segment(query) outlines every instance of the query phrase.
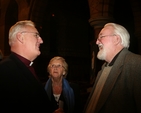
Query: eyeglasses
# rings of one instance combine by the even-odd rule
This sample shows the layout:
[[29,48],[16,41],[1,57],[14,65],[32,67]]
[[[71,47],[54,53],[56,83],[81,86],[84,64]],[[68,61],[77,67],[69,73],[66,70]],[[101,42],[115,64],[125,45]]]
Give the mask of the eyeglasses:
[[23,31],[19,33],[30,33],[34,34],[35,37],[38,38],[40,37],[40,34],[36,32],[33,32]]
[[63,68],[65,67],[60,64],[57,65],[53,64],[49,66],[51,67],[49,68]]
[[112,36],[117,36],[114,34],[110,35],[106,35],[100,36],[96,39],[98,40],[101,40],[102,38]]

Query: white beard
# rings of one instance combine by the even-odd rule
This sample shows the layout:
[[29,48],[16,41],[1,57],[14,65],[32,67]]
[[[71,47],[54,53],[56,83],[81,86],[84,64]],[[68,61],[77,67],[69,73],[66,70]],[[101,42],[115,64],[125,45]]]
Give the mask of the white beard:
[[97,58],[100,60],[105,60],[106,56],[106,50],[103,48],[101,51],[100,49],[97,55]]

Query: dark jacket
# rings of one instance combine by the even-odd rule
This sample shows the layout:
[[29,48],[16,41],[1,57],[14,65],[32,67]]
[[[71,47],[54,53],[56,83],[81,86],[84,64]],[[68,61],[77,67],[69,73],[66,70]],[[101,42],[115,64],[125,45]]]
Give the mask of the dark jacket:
[[29,70],[17,57],[12,54],[4,60],[0,62],[0,104],[1,102],[0,112],[2,113],[10,111],[16,113],[14,112],[22,113],[22,112],[26,113],[31,112],[50,113],[49,101],[45,91],[44,88],[41,83],[37,81],[33,75]]
[[[100,96],[97,104],[96,109],[94,113],[141,113],[141,56],[140,56],[128,51],[127,49],[123,49],[117,58],[106,81]],[[102,67],[102,69],[98,74],[96,81],[93,87],[92,91],[88,100],[89,100],[95,88],[96,84],[100,77],[105,64]],[[92,113],[91,111],[90,113]]]

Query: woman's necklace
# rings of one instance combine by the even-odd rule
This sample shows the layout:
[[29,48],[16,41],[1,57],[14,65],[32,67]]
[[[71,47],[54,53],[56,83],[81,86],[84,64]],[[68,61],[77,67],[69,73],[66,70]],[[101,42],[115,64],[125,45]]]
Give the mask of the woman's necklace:
[[58,102],[60,97],[60,94],[53,94],[56,101]]
[[53,94],[56,101],[58,102],[62,91],[62,85],[63,84],[59,85],[55,84],[57,85],[52,85],[53,90]]

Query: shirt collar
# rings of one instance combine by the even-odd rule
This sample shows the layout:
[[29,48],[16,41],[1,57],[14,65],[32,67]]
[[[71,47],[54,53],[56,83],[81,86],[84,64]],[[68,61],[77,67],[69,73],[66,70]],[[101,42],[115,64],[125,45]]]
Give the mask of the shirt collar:
[[121,51],[117,53],[117,54],[109,64],[108,65],[107,61],[105,66],[112,66],[116,60],[118,56],[123,49]]
[[27,66],[32,66],[33,62],[28,60],[28,59],[25,58],[21,56],[16,53],[13,52],[15,56],[16,56]]

